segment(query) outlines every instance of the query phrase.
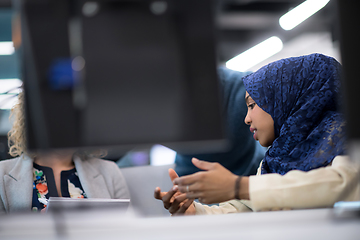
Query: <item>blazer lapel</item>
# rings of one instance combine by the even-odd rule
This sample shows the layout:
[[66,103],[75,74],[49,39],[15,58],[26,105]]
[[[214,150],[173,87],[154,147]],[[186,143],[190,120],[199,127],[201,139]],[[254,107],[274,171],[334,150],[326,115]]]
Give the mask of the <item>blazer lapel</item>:
[[109,193],[106,183],[102,175],[99,171],[99,170],[92,166],[90,162],[90,160],[84,160],[77,156],[74,156],[74,162],[80,181],[81,184],[88,198],[112,198]]
[[4,186],[6,194],[7,199],[7,203],[5,207],[8,212],[11,212],[25,210],[29,211],[31,209],[32,199],[32,194],[33,172],[32,174],[33,163],[32,159],[27,156],[23,155],[19,157],[19,158],[13,169],[10,170],[8,175],[4,175]]

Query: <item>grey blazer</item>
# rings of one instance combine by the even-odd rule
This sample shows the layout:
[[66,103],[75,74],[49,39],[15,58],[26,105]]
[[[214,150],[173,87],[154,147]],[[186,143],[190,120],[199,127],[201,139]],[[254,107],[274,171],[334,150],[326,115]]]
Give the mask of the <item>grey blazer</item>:
[[[19,157],[8,160],[0,161],[0,214],[19,211],[30,211],[32,203],[33,181],[33,160],[26,155],[22,155]],[[73,160],[81,183],[84,190],[89,198],[111,198],[115,199],[126,198],[131,198],[124,178],[118,166],[113,162],[96,158],[92,158],[84,160],[79,157],[74,156]]]

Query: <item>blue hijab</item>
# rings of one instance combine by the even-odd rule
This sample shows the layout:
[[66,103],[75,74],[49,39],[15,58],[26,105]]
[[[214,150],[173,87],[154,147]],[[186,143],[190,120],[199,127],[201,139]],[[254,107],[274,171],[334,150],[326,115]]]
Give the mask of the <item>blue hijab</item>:
[[259,107],[271,115],[274,121],[275,140],[266,153],[262,166],[262,174],[269,173],[278,173],[282,175],[293,169],[307,171],[329,165],[335,156],[345,154],[345,123],[343,115],[338,109],[339,101],[341,65],[333,58],[318,53],[309,55],[284,59],[268,64],[254,73],[243,78],[246,90]]

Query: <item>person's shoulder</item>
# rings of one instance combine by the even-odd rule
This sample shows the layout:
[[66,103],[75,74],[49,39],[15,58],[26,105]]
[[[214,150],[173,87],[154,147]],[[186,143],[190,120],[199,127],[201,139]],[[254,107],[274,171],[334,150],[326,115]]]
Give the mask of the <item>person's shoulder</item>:
[[252,73],[253,72],[242,72],[229,69],[225,67],[219,67],[218,70],[218,75],[220,79],[223,83],[233,83],[233,82],[237,83],[242,84],[242,78]]
[[[246,91],[242,78],[250,74],[250,72],[242,72],[236,71],[222,67],[218,67],[218,72],[219,80],[225,102],[224,101],[224,106],[226,109],[228,104],[229,104],[237,109],[238,105],[238,101],[241,101],[245,103],[244,96],[245,98],[245,91]],[[248,109],[242,108],[243,111]]]
[[15,166],[17,162],[21,160],[21,156],[20,156],[18,157],[17,157],[9,159],[1,160],[0,163],[0,168],[10,167]]
[[352,159],[349,155],[339,155],[335,156],[330,165],[330,166],[343,165],[355,165],[353,164],[359,165],[360,163],[360,161]]
[[25,158],[22,156],[18,156],[20,157],[16,157],[11,159],[1,160],[0,163],[0,171],[3,172],[8,172],[14,168],[18,163],[18,162],[23,160]]
[[106,179],[114,179],[117,181],[123,181],[123,177],[122,172],[118,165],[113,161],[104,159],[94,158],[90,158],[85,160],[102,175],[105,176]]
[[105,168],[106,168],[106,170],[116,169],[117,170],[119,168],[114,161],[92,157],[85,160],[95,167],[101,170]]

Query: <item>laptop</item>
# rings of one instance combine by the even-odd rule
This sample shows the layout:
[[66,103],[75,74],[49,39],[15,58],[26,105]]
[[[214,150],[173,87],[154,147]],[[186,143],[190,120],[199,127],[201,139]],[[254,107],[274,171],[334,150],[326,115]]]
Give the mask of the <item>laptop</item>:
[[46,210],[47,212],[66,211],[72,211],[95,210],[115,210],[126,211],[128,208],[130,203],[130,199],[113,199],[91,198],[77,198],[55,197],[50,197],[48,203]]

